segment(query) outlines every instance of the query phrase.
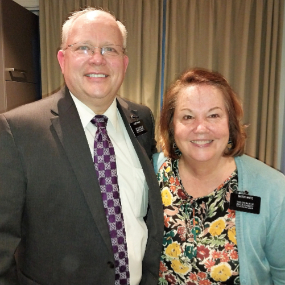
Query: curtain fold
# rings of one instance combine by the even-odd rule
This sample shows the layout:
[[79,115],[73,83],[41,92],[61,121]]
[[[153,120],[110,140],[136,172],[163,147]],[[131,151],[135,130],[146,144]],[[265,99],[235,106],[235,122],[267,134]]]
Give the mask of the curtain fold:
[[[160,96],[161,74],[164,74],[164,81],[162,85],[164,90],[187,68],[196,67],[202,67],[218,71],[226,77],[243,102],[245,115],[244,123],[249,125],[247,130],[248,138],[246,146],[246,153],[263,161],[271,166],[278,167],[278,113],[281,61],[284,0],[104,0],[40,0],[41,61],[42,65],[42,83],[43,97],[50,95],[59,89],[63,84],[63,78],[56,58],[56,54],[60,44],[61,25],[71,11],[88,6],[101,7],[114,13],[118,19],[124,23],[128,31],[128,38],[127,51],[130,61],[125,80],[119,92],[121,96],[133,101],[147,105],[153,110],[156,120],[160,116]],[[166,3],[166,27],[163,32],[163,3]],[[162,54],[162,38],[165,34],[165,54]],[[165,57],[165,70],[161,68],[161,59]]]

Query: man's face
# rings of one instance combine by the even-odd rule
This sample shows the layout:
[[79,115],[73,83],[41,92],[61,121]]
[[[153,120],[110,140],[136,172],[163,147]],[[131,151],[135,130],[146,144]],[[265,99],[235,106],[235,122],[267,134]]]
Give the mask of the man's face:
[[[58,51],[58,60],[67,86],[72,93],[74,95],[97,114],[103,114],[110,105],[117,94],[118,90],[122,84],[128,63],[128,57],[122,53],[116,56],[111,56],[101,55],[99,48],[96,48],[93,55],[89,56],[80,55],[72,50],[72,48]],[[109,15],[101,11],[93,11],[81,16],[75,20],[70,30],[65,47],[78,43],[86,43],[95,47],[112,46],[123,46],[123,40],[122,35],[114,19]]]

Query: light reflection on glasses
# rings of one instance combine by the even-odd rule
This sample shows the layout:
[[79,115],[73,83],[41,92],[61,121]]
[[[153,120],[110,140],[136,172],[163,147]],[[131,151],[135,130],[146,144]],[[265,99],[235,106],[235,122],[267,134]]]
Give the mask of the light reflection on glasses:
[[67,46],[64,50],[70,48],[71,51],[77,56],[93,56],[95,52],[95,49],[100,49],[100,54],[105,57],[111,57],[122,56],[126,49],[118,45],[111,45],[100,47],[95,47],[91,44],[78,42]]

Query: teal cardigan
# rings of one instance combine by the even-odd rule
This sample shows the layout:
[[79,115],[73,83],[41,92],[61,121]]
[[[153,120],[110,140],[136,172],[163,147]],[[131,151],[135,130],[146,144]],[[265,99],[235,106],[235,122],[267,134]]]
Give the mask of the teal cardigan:
[[[285,284],[285,175],[259,161],[246,155],[235,157],[238,174],[238,185],[239,191],[248,191],[250,195],[261,197],[261,201],[260,214],[255,214],[236,211],[236,230],[240,269],[240,279],[241,285],[276,285]],[[156,153],[153,158],[154,168],[157,174],[159,168],[166,159],[162,153]]]

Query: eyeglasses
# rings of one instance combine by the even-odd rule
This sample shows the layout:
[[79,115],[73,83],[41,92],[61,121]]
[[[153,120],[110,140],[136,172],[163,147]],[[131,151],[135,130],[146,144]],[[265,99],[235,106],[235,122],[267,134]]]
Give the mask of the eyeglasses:
[[94,55],[95,51],[96,48],[100,49],[100,54],[105,57],[111,57],[122,56],[126,49],[118,45],[112,45],[100,47],[95,47],[92,45],[87,43],[83,43],[79,42],[80,43],[75,43],[67,46],[64,50],[70,48],[71,51],[78,56],[88,56],[90,57]]

